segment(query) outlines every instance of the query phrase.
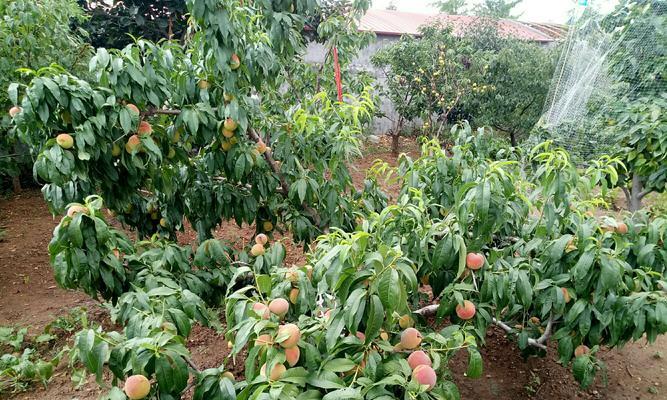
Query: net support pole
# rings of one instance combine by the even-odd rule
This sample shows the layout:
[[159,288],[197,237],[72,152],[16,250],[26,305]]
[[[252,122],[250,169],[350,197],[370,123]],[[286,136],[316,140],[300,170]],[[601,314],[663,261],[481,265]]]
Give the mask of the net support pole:
[[333,46],[333,56],[334,66],[335,80],[337,92],[338,101],[342,102],[343,98],[342,93],[342,89],[341,74],[337,47]]

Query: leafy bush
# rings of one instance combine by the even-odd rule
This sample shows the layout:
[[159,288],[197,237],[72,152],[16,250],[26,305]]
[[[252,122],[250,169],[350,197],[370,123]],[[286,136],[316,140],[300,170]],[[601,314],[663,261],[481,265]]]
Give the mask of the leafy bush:
[[[0,3],[0,35],[3,39],[0,51],[0,109],[7,111],[17,103],[8,97],[6,89],[10,83],[22,80],[22,68],[37,69],[56,63],[68,69],[81,72],[88,61],[89,55],[88,47],[82,41],[85,32],[70,30],[70,21],[83,19],[84,14],[74,0],[46,0],[37,2],[25,0],[8,0]],[[28,171],[32,162],[26,148],[19,143],[18,139],[10,130],[11,119],[4,111],[0,117],[0,179],[3,183]]]

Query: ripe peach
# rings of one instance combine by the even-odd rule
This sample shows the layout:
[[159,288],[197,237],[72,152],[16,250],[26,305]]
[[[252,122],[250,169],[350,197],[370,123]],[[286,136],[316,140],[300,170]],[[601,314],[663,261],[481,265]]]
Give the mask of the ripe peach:
[[238,125],[236,121],[235,121],[231,118],[226,118],[225,122],[224,120],[223,128],[226,130],[233,131],[237,129]]
[[285,316],[287,313],[289,309],[289,305],[288,301],[282,298],[278,298],[273,300],[272,300],[269,305],[269,310],[281,318]]
[[292,283],[297,283],[299,280],[299,276],[298,271],[296,271],[296,270],[292,268],[286,272],[285,275],[285,279],[291,282]]
[[294,324],[286,324],[279,327],[278,332],[278,337],[287,337],[279,344],[284,348],[291,348],[296,347],[301,337],[301,332],[299,328]]
[[365,334],[362,332],[357,331],[355,335],[360,341],[365,342],[366,338]]
[[473,270],[477,270],[481,269],[484,264],[485,260],[485,258],[483,254],[477,253],[468,253],[466,257],[466,265],[469,269]]
[[168,222],[165,218],[161,218],[159,221],[159,225],[164,228],[166,228],[168,226]]
[[233,70],[235,70],[239,68],[240,66],[240,60],[239,56],[235,53],[231,55],[230,62],[230,68]]
[[72,136],[66,133],[62,133],[58,135],[57,134],[56,140],[57,144],[62,148],[65,149],[69,149],[73,147],[74,143],[74,141]]
[[141,139],[136,135],[133,135],[128,138],[126,145],[125,143],[125,148],[126,152],[131,154],[135,151],[140,151],[142,147]]
[[234,137],[235,133],[233,130],[230,130],[223,128],[222,133],[224,137],[229,139],[230,138]]
[[122,258],[121,257],[121,254],[119,250],[119,249],[116,248],[112,250],[112,254],[118,259]]
[[292,288],[290,291],[289,297],[290,301],[292,304],[296,304],[297,303],[300,290],[297,288]]
[[232,349],[234,344],[233,343],[232,341],[228,341],[227,344],[227,348],[231,350]]
[[256,347],[257,346],[272,346],[274,343],[273,338],[268,334],[261,334],[263,335],[258,336],[254,343]]
[[269,309],[265,304],[259,303],[254,303],[252,307],[253,311],[259,316],[263,319],[269,319],[270,315],[270,313]]
[[140,114],[140,111],[136,105],[129,103],[126,106],[128,110],[130,110],[131,113],[138,115]]
[[400,317],[398,323],[399,321],[399,326],[403,329],[405,329],[413,326],[414,322],[410,315],[406,314]]
[[389,340],[389,336],[387,332],[383,330],[381,330],[380,334],[380,338],[385,341]]
[[151,387],[149,380],[145,376],[141,375],[132,375],[125,381],[124,388],[125,393],[130,400],[137,400],[145,398],[149,394]]
[[146,121],[141,121],[138,126],[137,133],[141,136],[147,136],[151,134],[152,132],[152,126]]
[[561,286],[561,290],[563,294],[564,300],[566,304],[570,302],[571,298],[569,292],[566,288],[562,287]]
[[[282,364],[275,364],[271,370],[269,374],[269,379],[272,380],[279,380],[286,371],[286,367]],[[266,377],[266,367],[267,367],[266,363],[264,364],[263,364],[260,370],[260,375]]]
[[260,233],[255,238],[255,243],[257,244],[266,245],[268,242],[268,238],[266,234]]
[[326,310],[323,314],[323,318],[328,321],[329,319],[330,321],[331,315],[331,310],[330,309]]
[[587,346],[583,345],[580,345],[575,349],[574,353],[575,357],[579,357],[589,353],[590,351],[590,350]]
[[473,318],[476,313],[476,309],[474,304],[466,299],[463,305],[456,305],[456,312],[457,316],[463,320],[469,320]]
[[210,87],[210,83],[206,80],[200,80],[197,85],[198,85],[198,88],[202,90],[206,90]]
[[84,206],[80,204],[75,204],[71,206],[70,206],[67,211],[67,216],[71,218],[72,218],[77,214],[82,213],[86,214],[88,213],[88,209]]
[[437,378],[436,374],[432,367],[428,365],[418,365],[413,371],[412,377],[421,385],[429,385],[429,390],[433,388],[436,384]]
[[12,119],[22,111],[22,108],[17,106],[14,106],[9,109],[9,114]]
[[622,222],[618,222],[617,224],[616,231],[617,233],[622,234],[627,234],[628,230],[628,227],[626,223]]
[[264,246],[260,244],[256,244],[252,246],[251,251],[250,251],[253,256],[257,257],[263,255],[265,252]]
[[400,344],[403,349],[410,350],[415,348],[419,346],[422,340],[422,334],[416,329],[411,327],[406,329],[401,333]]
[[228,142],[224,141],[226,142],[222,142],[221,147],[223,151],[229,151],[232,147],[232,143]]
[[263,224],[263,230],[266,232],[271,232],[273,229],[273,223],[270,221],[264,221]]
[[411,353],[408,357],[407,361],[413,371],[418,365],[426,365],[430,367],[432,364],[430,357],[423,351],[419,350]]
[[285,354],[286,360],[289,366],[291,367],[295,366],[298,362],[300,357],[300,350],[298,346],[295,347],[286,349],[285,350]]
[[256,149],[260,154],[264,154],[267,150],[267,147],[265,143],[261,140],[257,143]]
[[226,371],[221,374],[222,378],[226,378],[233,381],[236,379],[231,371]]

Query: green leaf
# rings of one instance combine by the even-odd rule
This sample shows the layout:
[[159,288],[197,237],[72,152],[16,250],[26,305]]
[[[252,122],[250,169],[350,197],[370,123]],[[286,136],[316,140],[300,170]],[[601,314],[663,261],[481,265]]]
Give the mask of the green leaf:
[[270,276],[268,275],[257,275],[256,278],[258,288],[261,292],[265,294],[269,294],[271,291],[272,285],[272,281]]
[[327,371],[336,372],[334,373],[346,372],[351,370],[357,366],[357,363],[349,359],[341,358],[336,358],[324,364],[323,369]]
[[371,298],[368,316],[368,320],[366,322],[366,329],[365,333],[366,337],[366,343],[368,343],[378,336],[384,320],[384,309],[382,305],[382,301],[380,299],[377,295],[372,295]]
[[398,273],[395,269],[391,268],[386,271],[380,276],[378,284],[378,294],[381,301],[388,313],[392,313],[397,307],[397,303],[400,298],[400,286],[403,282],[400,282]]
[[468,366],[466,374],[469,378],[477,378],[481,377],[483,370],[483,364],[482,357],[477,349],[472,347],[468,347],[469,358],[468,362]]

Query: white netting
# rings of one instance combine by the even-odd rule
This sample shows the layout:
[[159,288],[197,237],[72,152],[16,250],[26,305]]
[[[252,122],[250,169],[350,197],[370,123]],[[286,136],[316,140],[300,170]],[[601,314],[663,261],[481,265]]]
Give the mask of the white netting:
[[[616,143],[615,136],[606,128],[615,122],[609,119],[608,107],[621,98],[630,99],[647,91],[665,91],[664,76],[652,77],[650,68],[644,68],[665,55],[665,33],[664,18],[654,16],[664,14],[667,9],[667,0],[597,0],[582,1],[572,13],[567,40],[562,45],[561,56],[559,60],[537,134],[532,137],[534,141],[552,139],[582,161],[599,154],[612,152]],[[646,13],[639,12],[636,19],[626,17],[645,9]]]

